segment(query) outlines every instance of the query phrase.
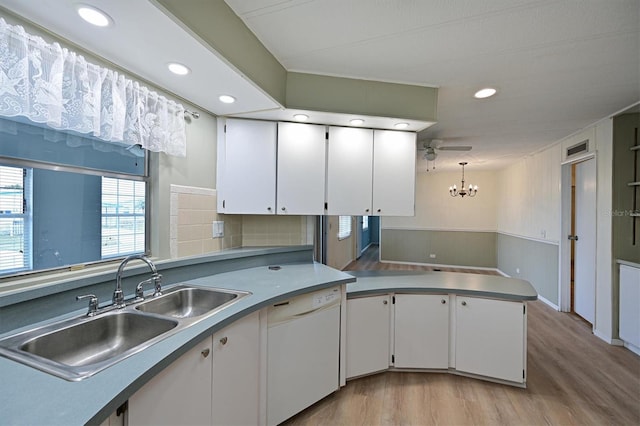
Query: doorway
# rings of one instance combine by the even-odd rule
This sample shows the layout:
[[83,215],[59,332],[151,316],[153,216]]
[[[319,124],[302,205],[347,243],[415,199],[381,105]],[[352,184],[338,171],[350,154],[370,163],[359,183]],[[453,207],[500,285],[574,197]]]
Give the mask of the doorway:
[[568,282],[563,281],[564,293],[567,297],[561,300],[561,310],[574,313],[593,325],[595,321],[596,279],[596,221],[597,217],[596,194],[596,158],[591,158],[569,164],[563,165],[563,174],[568,175],[566,181],[570,181],[570,188],[568,208],[563,208],[563,229],[568,237],[566,245],[569,262],[568,269]]

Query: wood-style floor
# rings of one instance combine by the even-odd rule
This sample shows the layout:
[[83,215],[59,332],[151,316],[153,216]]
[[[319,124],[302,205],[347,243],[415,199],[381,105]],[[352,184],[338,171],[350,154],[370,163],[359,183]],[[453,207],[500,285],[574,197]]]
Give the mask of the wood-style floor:
[[[287,425],[543,425],[640,425],[640,358],[626,349],[606,344],[591,333],[590,326],[575,315],[557,312],[541,301],[529,302],[528,319],[528,388],[524,389],[446,374],[386,372],[350,381],[341,389],[289,420]],[[367,253],[367,257],[348,266],[348,270],[360,268],[366,262],[366,269],[396,269],[392,264],[381,264],[370,260],[371,255],[377,259],[377,253]],[[396,265],[398,269],[404,269],[407,265]]]

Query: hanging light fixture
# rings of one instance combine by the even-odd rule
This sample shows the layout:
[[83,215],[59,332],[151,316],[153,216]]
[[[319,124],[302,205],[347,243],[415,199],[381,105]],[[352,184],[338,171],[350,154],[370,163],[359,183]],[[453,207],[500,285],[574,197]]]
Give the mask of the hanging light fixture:
[[469,185],[468,189],[465,189],[464,170],[464,166],[468,164],[467,162],[461,162],[459,163],[462,167],[462,181],[461,188],[462,189],[458,190],[455,184],[449,188],[450,196],[454,197],[459,195],[462,199],[466,196],[472,197],[476,195],[478,190],[478,185]]

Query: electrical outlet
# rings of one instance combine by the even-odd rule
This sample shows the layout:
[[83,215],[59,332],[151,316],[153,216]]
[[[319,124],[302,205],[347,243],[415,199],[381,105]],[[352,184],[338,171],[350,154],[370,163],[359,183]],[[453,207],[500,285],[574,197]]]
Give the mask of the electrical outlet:
[[430,254],[429,256],[431,259],[435,259],[436,258],[436,254],[432,254],[434,253]]

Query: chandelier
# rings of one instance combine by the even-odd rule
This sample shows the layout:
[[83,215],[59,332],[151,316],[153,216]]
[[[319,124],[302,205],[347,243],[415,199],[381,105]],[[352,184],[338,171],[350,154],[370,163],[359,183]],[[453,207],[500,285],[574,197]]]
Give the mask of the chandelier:
[[467,162],[461,162],[459,163],[462,167],[462,183],[461,188],[462,189],[458,190],[455,184],[449,187],[450,196],[454,197],[459,195],[462,198],[466,196],[472,197],[476,195],[478,190],[478,185],[469,185],[468,189],[465,189],[464,170],[464,166],[468,164]]

